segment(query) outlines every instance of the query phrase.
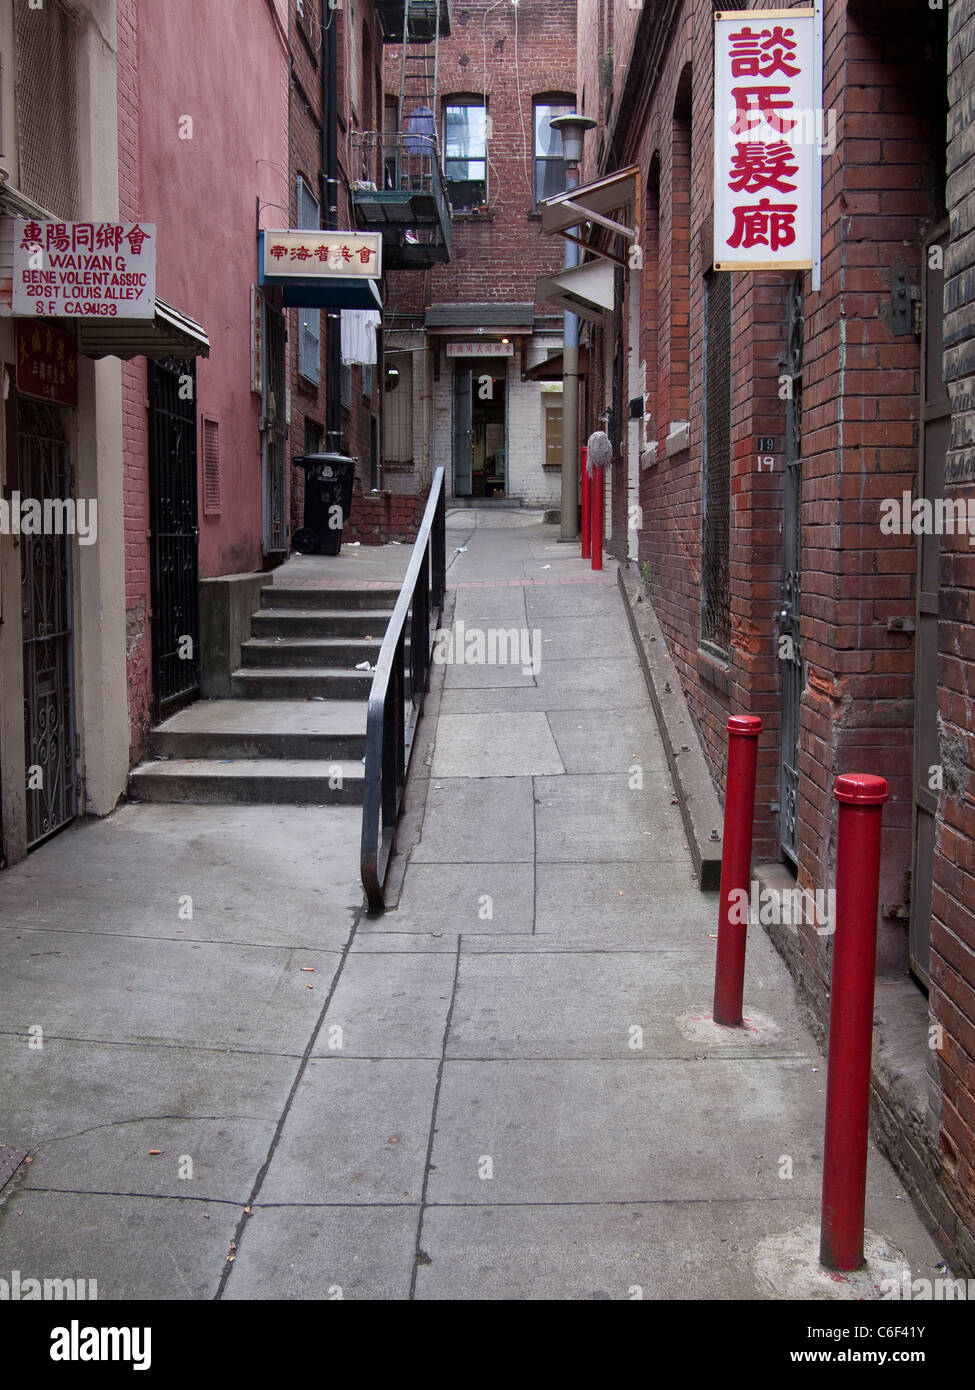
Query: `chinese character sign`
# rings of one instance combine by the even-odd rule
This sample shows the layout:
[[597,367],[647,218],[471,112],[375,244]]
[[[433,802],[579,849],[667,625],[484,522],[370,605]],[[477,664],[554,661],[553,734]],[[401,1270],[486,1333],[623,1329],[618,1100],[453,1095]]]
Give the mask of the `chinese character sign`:
[[823,119],[814,9],[771,10],[715,14],[714,265],[718,270],[746,270],[750,268],[807,269],[818,254]]
[[77,404],[77,344],[74,336],[51,323],[18,319],[15,326],[16,386],[20,394],[72,407]]
[[330,230],[292,230],[268,230],[263,233],[263,254],[262,275],[265,281],[274,282],[281,278],[308,278],[346,276],[377,278],[381,277],[381,234]]
[[99,222],[77,223],[14,219],[13,313],[37,317],[153,319],[155,311],[156,224]]

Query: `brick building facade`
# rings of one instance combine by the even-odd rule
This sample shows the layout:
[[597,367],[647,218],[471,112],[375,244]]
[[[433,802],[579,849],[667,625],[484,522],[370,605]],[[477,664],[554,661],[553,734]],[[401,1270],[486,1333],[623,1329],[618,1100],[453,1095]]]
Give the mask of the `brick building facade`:
[[[450,36],[439,43],[438,128],[453,209],[450,261],[423,271],[391,271],[384,320],[388,387],[384,471],[387,487],[406,494],[424,490],[435,467],[444,466],[449,496],[514,497],[526,504],[557,508],[560,498],[561,374],[526,376],[562,348],[562,317],[555,309],[535,302],[536,278],[562,266],[562,250],[540,234],[539,195],[559,189],[562,170],[547,115],[575,107],[576,15],[572,0],[498,5],[475,0],[453,8]],[[395,120],[400,78],[397,50],[389,50],[384,72],[390,119]],[[465,444],[458,415],[469,412],[471,444]],[[477,343],[488,345],[484,356],[475,355]],[[409,398],[401,393],[408,377]]]
[[[727,715],[747,712],[763,718],[755,824],[755,857],[771,880],[791,866],[803,889],[828,890],[835,871],[835,776],[856,769],[886,776],[877,1009],[885,1024],[875,1048],[874,1127],[948,1255],[970,1270],[975,1256],[975,938],[969,743],[970,559],[962,536],[921,537],[880,526],[884,499],[957,497],[971,480],[971,111],[966,36],[973,32],[972,8],[826,0],[824,20],[822,286],[814,294],[808,273],[723,273],[712,270],[713,10],[699,0],[631,6],[580,0],[579,29],[596,37],[579,50],[580,110],[601,120],[587,147],[584,181],[638,165],[641,269],[619,275],[615,322],[589,334],[594,364],[582,438],[608,406],[617,455],[607,486],[607,546],[642,567],[716,783],[723,786]],[[812,926],[773,931],[821,1028],[828,1012],[830,936]],[[944,366],[950,390],[951,436],[947,444]],[[902,1040],[897,1058],[883,1040],[895,1034]],[[627,407],[642,396],[642,420]]]

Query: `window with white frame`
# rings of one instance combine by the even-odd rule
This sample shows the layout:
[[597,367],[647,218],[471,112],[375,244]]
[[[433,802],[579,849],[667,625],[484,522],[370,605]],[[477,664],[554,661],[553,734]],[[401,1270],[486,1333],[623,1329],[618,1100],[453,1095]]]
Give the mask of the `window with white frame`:
[[[317,386],[321,380],[321,310],[313,308],[303,307],[298,309],[298,369],[301,376]],[[299,175],[297,179],[297,227],[318,229],[320,225],[320,205],[303,177]]]
[[534,195],[536,209],[538,203],[565,190],[567,162],[564,156],[561,132],[550,125],[552,117],[568,114],[574,110],[574,99],[570,96],[539,96],[533,100],[534,154]]
[[451,98],[444,105],[444,172],[451,204],[455,212],[468,212],[487,203],[487,109],[483,99]]

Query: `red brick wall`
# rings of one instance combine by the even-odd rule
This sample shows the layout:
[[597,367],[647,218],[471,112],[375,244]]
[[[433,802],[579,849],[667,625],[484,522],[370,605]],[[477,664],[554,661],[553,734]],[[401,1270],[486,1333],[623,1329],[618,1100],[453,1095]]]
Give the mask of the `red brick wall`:
[[384,490],[378,492],[354,493],[350,519],[343,532],[343,541],[357,540],[365,545],[384,544],[394,541],[404,544],[412,544],[416,537],[426,504],[426,496],[397,495]]

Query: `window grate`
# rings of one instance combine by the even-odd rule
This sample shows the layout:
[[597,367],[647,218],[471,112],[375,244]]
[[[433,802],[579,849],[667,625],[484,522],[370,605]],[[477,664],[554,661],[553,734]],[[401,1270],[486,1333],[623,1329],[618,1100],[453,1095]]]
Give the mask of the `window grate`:
[[23,193],[54,215],[69,221],[79,215],[78,102],[78,23],[59,0],[49,0],[40,8],[33,8],[24,0],[15,0],[16,92],[20,187]]
[[702,640],[727,654],[730,649],[730,497],[731,437],[731,277],[729,273],[712,273],[705,279],[704,324],[705,349],[704,376],[704,464],[702,560]]

